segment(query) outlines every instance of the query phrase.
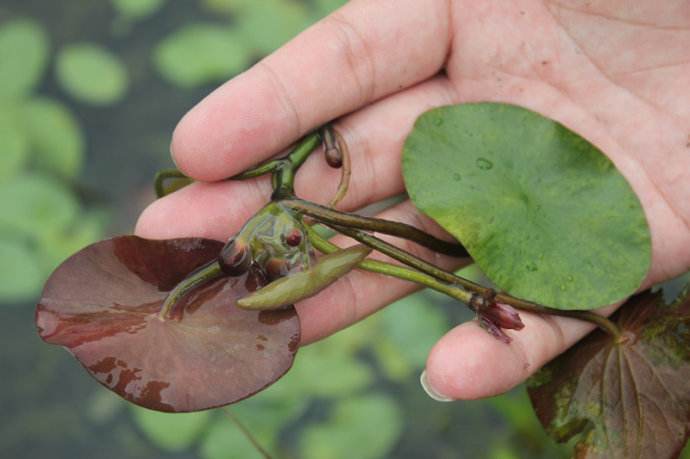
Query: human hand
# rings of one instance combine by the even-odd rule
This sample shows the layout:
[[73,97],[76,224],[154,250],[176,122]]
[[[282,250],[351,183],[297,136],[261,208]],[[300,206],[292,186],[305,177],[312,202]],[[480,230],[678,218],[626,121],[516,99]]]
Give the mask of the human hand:
[[[652,265],[642,288],[690,270],[690,6],[685,0],[670,0],[662,6],[651,0],[630,3],[613,0],[591,3],[577,0],[496,2],[463,0],[354,0],[242,74],[215,90],[182,119],[173,135],[172,152],[179,169],[196,179],[211,182],[229,177],[275,154],[311,129],[342,115],[336,125],[350,149],[355,173],[342,209],[353,210],[404,191],[400,161],[403,142],[418,115],[434,106],[477,101],[507,102],[530,108],[573,129],[604,151],[628,180],[646,211],[652,235]],[[472,322],[455,327],[435,345],[427,362],[428,381],[438,394],[461,399],[491,396],[513,387],[591,330],[588,324],[563,318],[540,317],[521,313],[526,326],[508,346],[492,337]],[[246,182],[196,183],[152,204],[142,215],[135,230],[141,236],[155,238],[201,236],[225,240],[268,199],[271,184],[264,178]],[[317,296],[296,305],[302,324],[303,344],[315,341],[355,322],[414,289],[414,285],[358,270]],[[337,187],[339,172],[329,168],[321,158],[311,158],[301,170],[296,190],[301,197],[325,203]],[[437,235],[443,234],[430,220],[418,213],[408,201],[385,212],[382,217],[414,224]],[[439,257],[413,246],[403,247],[448,269],[457,265],[457,260]]]

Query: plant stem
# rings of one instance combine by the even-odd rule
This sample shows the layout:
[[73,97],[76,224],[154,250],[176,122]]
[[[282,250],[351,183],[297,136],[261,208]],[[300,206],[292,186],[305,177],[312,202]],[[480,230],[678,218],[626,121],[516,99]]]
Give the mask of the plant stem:
[[388,256],[423,272],[437,279],[448,283],[461,285],[468,290],[485,298],[490,297],[498,302],[510,305],[517,309],[533,313],[554,315],[574,318],[592,323],[596,325],[614,337],[618,343],[624,340],[622,333],[615,323],[604,317],[590,311],[570,310],[561,310],[548,307],[503,293],[497,293],[490,289],[446,271],[376,237],[359,230],[340,226],[323,222],[328,226]]
[[160,320],[166,320],[174,318],[176,307],[183,298],[189,293],[200,286],[223,276],[224,274],[217,260],[215,259],[195,270],[175,286],[168,294],[164,302],[158,315]]
[[273,172],[273,182],[274,192],[272,198],[274,200],[283,199],[294,196],[294,178],[297,171],[310,155],[321,143],[321,136],[319,132],[314,132],[304,137],[290,153],[284,158]]
[[[376,260],[366,259],[359,263],[358,268],[367,271],[385,275],[416,283],[440,292],[445,294],[468,305],[473,294],[454,285],[439,281],[433,277],[413,269]],[[323,253],[328,254],[340,250],[340,248],[320,236],[311,226],[307,226],[307,230],[310,241],[315,248]]]
[[315,218],[327,224],[332,224],[344,227],[354,228],[378,232],[410,240],[420,245],[442,254],[458,257],[468,257],[469,255],[465,248],[460,244],[452,243],[439,239],[410,225],[376,218],[365,217],[332,209],[301,199],[290,199],[281,201],[282,204],[297,211]]
[[261,456],[265,459],[273,459],[269,452],[262,447],[258,441],[254,436],[249,430],[239,419],[234,413],[228,409],[223,410],[226,415],[231,421],[241,432],[245,437],[252,445]]

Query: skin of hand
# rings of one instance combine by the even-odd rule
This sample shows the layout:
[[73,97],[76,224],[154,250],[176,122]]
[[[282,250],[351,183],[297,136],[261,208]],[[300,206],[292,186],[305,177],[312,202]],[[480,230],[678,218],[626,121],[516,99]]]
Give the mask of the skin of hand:
[[[569,0],[496,2],[485,0],[353,0],[242,74],[218,88],[185,115],[174,132],[171,151],[180,170],[201,181],[153,203],[141,216],[135,232],[149,238],[200,236],[226,240],[269,198],[270,184],[266,178],[242,182],[213,182],[237,173],[279,152],[311,129],[340,116],[336,125],[350,148],[354,172],[348,197],[338,207],[349,211],[402,192],[401,153],[404,140],[418,115],[435,106],[478,101],[506,102],[532,109],[578,132],[605,152],[628,180],[641,201],[651,229],[653,249],[652,265],[642,289],[690,270],[690,4],[685,0],[598,1]],[[522,313],[525,330],[510,333],[514,340],[509,346],[495,339],[472,322],[456,326],[435,344],[427,361],[425,381],[434,393],[449,399],[473,399],[508,391],[592,329],[588,324],[564,318],[540,317]],[[357,270],[316,296],[296,305],[303,327],[303,344],[318,340],[361,319],[415,289],[412,284]],[[339,171],[329,168],[320,155],[313,155],[301,170],[296,184],[298,196],[326,203],[338,185]],[[380,216],[406,222],[438,235],[444,232],[405,201]],[[458,262],[397,241],[408,250],[448,269]],[[602,310],[609,314],[615,305]]]

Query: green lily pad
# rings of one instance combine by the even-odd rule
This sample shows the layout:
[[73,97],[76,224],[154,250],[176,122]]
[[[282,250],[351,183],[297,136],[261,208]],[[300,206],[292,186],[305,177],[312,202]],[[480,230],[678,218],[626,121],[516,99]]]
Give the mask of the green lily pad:
[[41,239],[46,233],[65,231],[74,220],[78,212],[78,205],[71,193],[67,190],[57,181],[48,177],[36,174],[19,175],[14,179],[0,184],[0,229],[7,232],[27,235]]
[[386,457],[397,442],[402,432],[403,426],[403,415],[399,407],[391,397],[378,394],[372,394],[359,397],[341,400],[335,406],[329,421],[318,425],[313,425],[305,429],[299,442],[301,452],[300,457],[307,459],[338,459],[343,458],[374,459]]
[[650,233],[641,204],[627,182],[608,158],[589,142],[560,124],[523,108],[503,104],[483,103],[443,107],[429,111],[419,118],[405,145],[403,163],[405,183],[414,204],[462,242],[480,267],[497,287],[515,295],[561,309],[593,309],[624,299],[639,287],[649,268],[651,257]]
[[17,109],[12,105],[0,105],[0,182],[10,179],[20,172],[27,161],[29,150],[29,141],[26,134],[17,121]]
[[17,240],[0,239],[0,281],[0,304],[11,304],[17,302],[26,301],[39,294],[44,279],[43,274],[36,262],[36,258],[32,251],[24,244]]
[[303,4],[294,1],[276,0],[264,0],[256,2],[238,9],[236,21],[238,32],[244,42],[254,51],[263,55],[268,54],[284,44],[311,24],[311,19],[308,11]]
[[193,87],[222,81],[244,69],[249,63],[250,56],[247,48],[229,28],[210,24],[197,23],[187,25],[174,32],[159,44],[155,51],[155,63],[158,70],[167,80],[182,87]]
[[58,81],[63,89],[76,99],[94,105],[109,105],[118,101],[125,95],[128,85],[128,75],[125,67],[118,57],[105,48],[93,43],[80,43],[67,46],[60,50],[57,56],[56,73]]
[[80,124],[70,110],[64,105],[56,100],[45,98],[37,98],[27,102],[23,108],[23,121],[33,153],[33,161],[39,168],[52,173],[57,173],[64,178],[75,178],[79,173],[83,162],[84,150],[84,136]]
[[12,99],[28,95],[40,81],[43,75],[47,62],[49,50],[49,44],[47,35],[39,23],[28,19],[19,19],[6,22],[0,26],[0,99]]
[[171,451],[181,451],[188,448],[195,442],[206,427],[211,416],[211,411],[203,411],[191,413],[164,413],[150,410],[131,405],[133,417],[137,425],[153,444],[164,450]]
[[111,0],[114,8],[124,17],[137,20],[142,19],[153,14],[161,8],[165,2],[165,0]]
[[[425,366],[428,355],[433,346],[450,328],[450,324],[441,307],[449,301],[448,297],[437,292],[427,289],[401,299],[390,305],[376,315],[377,323],[376,337],[372,344],[372,349],[379,365],[386,376],[391,380],[402,382],[414,374],[418,373]],[[467,272],[467,267],[461,271]]]

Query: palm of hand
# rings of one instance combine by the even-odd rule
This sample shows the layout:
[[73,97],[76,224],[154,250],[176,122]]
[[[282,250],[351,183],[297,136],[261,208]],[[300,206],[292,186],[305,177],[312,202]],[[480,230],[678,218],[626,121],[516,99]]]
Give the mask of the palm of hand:
[[[653,0],[630,2],[611,0],[591,6],[582,0],[492,2],[463,0],[424,2],[413,0],[353,0],[343,9],[306,32],[244,74],[223,85],[188,113],[175,130],[172,151],[179,168],[199,180],[214,181],[233,175],[274,154],[312,128],[343,115],[337,124],[350,148],[356,173],[343,207],[352,210],[403,191],[399,151],[416,117],[432,106],[473,101],[501,101],[525,106],[566,124],[602,149],[625,175],[642,201],[653,235],[653,263],[645,285],[677,275],[690,267],[690,90],[690,7],[685,0],[668,0],[661,9]],[[457,326],[436,344],[427,363],[428,378],[437,390],[455,399],[488,396],[512,387],[590,330],[579,322],[524,315],[525,327],[508,347],[496,341],[472,323]],[[265,202],[271,189],[266,179],[250,182],[197,183],[155,203],[144,212],[136,229],[140,235],[156,238],[192,235],[226,239]],[[360,319],[410,291],[411,285],[356,271],[321,294],[297,305],[305,343],[321,338]],[[297,183],[299,196],[323,202],[329,199],[339,175],[315,157],[306,164]],[[439,231],[407,202],[383,213],[384,217],[424,226],[426,230]],[[436,257],[435,262],[450,268],[455,261]],[[406,245],[420,256],[434,256]]]
[[634,6],[622,1],[594,2],[563,0],[514,2],[497,6],[489,2],[457,2],[452,53],[447,64],[447,73],[461,100],[493,100],[513,103],[531,108],[563,123],[582,134],[605,152],[625,175],[642,201],[652,230],[654,258],[647,284],[666,279],[688,269],[690,261],[690,90],[690,9],[685,1],[666,2],[662,9],[653,1],[636,2]]

